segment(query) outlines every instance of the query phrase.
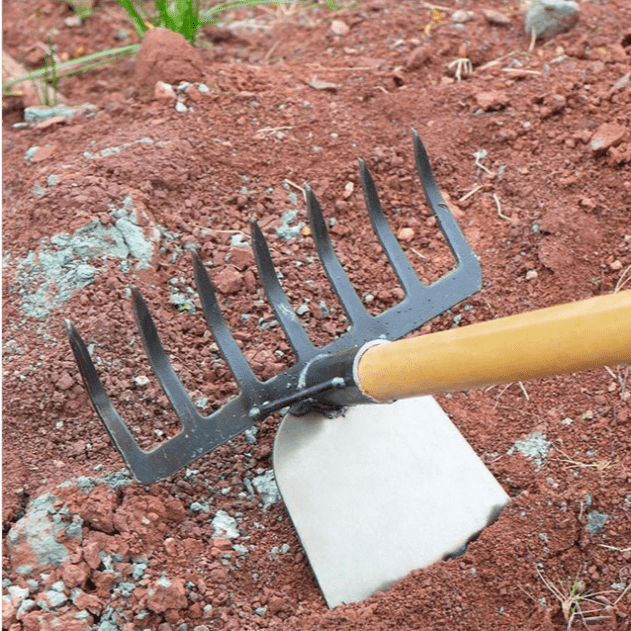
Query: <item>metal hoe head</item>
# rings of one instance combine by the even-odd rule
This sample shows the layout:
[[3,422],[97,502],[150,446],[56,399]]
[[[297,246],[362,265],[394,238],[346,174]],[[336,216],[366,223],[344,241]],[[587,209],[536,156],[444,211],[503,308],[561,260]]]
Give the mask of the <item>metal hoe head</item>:
[[377,339],[395,340],[401,337],[465,299],[481,288],[481,270],[477,259],[449,210],[434,180],[426,150],[414,130],[412,136],[417,169],[428,204],[433,212],[456,260],[456,266],[450,273],[430,285],[421,283],[388,225],[380,204],[374,182],[364,162],[359,160],[362,188],[371,223],[405,293],[404,299],[389,310],[374,316],[366,311],[334,251],[320,205],[309,187],[305,186],[310,227],[322,265],[344,309],[350,324],[347,332],[323,347],[315,347],[307,335],[279,283],[265,238],[256,222],[252,222],[252,243],[260,279],[268,299],[298,359],[288,370],[264,382],[256,377],[226,324],[213,286],[199,256],[193,255],[195,281],[206,321],[225,361],[239,385],[239,395],[208,416],[200,414],[169,362],[146,304],[138,290],[132,288],[132,304],[135,317],[149,361],[181,424],[179,433],[150,451],[142,450],[106,393],[84,342],[73,325],[66,320],[67,334],[87,391],[94,407],[118,450],[138,481],[148,483],[165,478],[257,423],[273,412],[292,405],[293,413],[330,405],[332,392],[345,388],[344,380],[336,378],[324,380],[314,385],[305,385],[303,375],[306,366],[321,357],[332,358],[356,350],[367,342]]

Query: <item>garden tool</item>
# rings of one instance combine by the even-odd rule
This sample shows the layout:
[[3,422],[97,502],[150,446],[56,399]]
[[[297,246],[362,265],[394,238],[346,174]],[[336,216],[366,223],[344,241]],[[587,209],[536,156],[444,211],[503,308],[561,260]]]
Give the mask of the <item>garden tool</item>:
[[262,286],[296,356],[295,364],[265,382],[257,379],[224,320],[219,301],[200,257],[193,253],[195,278],[203,313],[225,361],[239,385],[239,394],[207,417],[198,411],[167,358],[148,308],[137,288],[132,289],[133,311],[149,361],[180,422],[181,432],[149,451],[142,450],[106,394],[86,346],[71,322],[66,322],[70,343],[91,402],[136,480],[147,484],[169,476],[278,410],[289,410],[276,435],[273,460],[277,484],[329,607],[363,599],[397,581],[411,571],[456,553],[499,514],[509,498],[432,397],[428,395],[564,373],[631,360],[631,291],[407,339],[398,339],[475,293],[481,286],[481,268],[436,185],[424,146],[414,131],[412,136],[417,168],[426,199],[455,258],[456,266],[448,275],[428,285],[420,281],[386,222],[371,175],[363,161],[359,161],[362,190],[372,225],[406,295],[396,306],[375,316],[366,311],[335,253],[319,203],[309,186],[305,186],[308,216],[318,255],[350,323],[347,331],[324,347],[314,347],[280,285],[265,238],[256,222],[252,222],[252,244]]

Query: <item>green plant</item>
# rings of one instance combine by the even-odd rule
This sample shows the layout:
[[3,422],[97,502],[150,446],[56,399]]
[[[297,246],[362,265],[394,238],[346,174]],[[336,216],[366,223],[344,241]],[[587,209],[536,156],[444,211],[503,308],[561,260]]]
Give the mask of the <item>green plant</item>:
[[[153,26],[163,26],[180,33],[194,44],[200,29],[205,25],[216,22],[221,14],[235,9],[260,5],[309,5],[308,0],[229,0],[215,4],[205,2],[203,8],[201,0],[154,0],[155,15],[150,14],[140,0],[117,0],[125,10],[140,38]],[[91,70],[135,54],[140,49],[140,44],[130,44],[94,53],[58,64],[53,57],[47,59],[45,67],[2,82],[3,96],[15,95],[10,88],[26,81],[42,80],[56,89],[59,79]],[[77,0],[71,3],[75,12],[81,11],[81,7],[88,9],[82,0]],[[327,0],[326,4],[333,11],[342,5],[334,0]],[[40,101],[50,105],[47,90],[40,97]]]
[[[586,589],[584,581],[576,578],[568,589],[561,581],[558,587],[544,577],[541,571],[537,568],[537,574],[543,583],[559,602],[563,616],[567,624],[567,630],[571,629],[575,619],[579,619],[586,629],[591,624],[603,623],[606,619],[603,615],[603,603],[594,598],[603,595],[607,592],[593,593]],[[617,604],[627,590],[625,590],[615,602],[613,606]]]
[[[45,74],[44,79],[44,84],[42,88],[42,94],[38,96],[39,100],[46,106],[57,105],[57,90],[59,79],[57,72],[57,60],[55,54],[55,47],[52,43],[52,41],[49,37],[48,47],[45,52],[44,65]],[[32,82],[37,93],[38,91],[38,83]],[[52,88],[52,100],[48,88],[49,84]]]
[[60,78],[82,73],[94,68],[106,65],[118,60],[136,53],[141,46],[138,44],[131,44],[90,54],[76,59],[54,64],[53,70],[48,63],[45,67],[25,74],[2,83],[3,96],[10,95],[12,87],[23,82],[39,79],[46,81],[54,81],[56,87]]
[[69,3],[75,14],[78,17],[82,20],[86,19],[94,14],[95,10],[84,0],[69,0],[68,4]]
[[164,27],[179,33],[189,41],[194,44],[201,28],[206,25],[217,22],[221,14],[235,9],[260,5],[303,4],[294,0],[230,0],[216,4],[206,2],[202,4],[201,0],[153,0],[154,12],[150,13],[145,7],[141,0],[118,0],[119,4],[124,8],[139,37],[143,37],[151,25],[155,27]]

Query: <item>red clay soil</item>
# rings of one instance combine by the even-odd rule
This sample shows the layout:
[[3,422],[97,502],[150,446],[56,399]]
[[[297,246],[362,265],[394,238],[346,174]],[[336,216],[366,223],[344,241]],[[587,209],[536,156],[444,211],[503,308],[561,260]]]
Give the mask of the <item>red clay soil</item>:
[[[291,364],[291,352],[262,295],[249,246],[248,219],[259,220],[290,299],[315,343],[326,343],[347,325],[316,258],[300,186],[308,181],[334,224],[331,233],[345,268],[373,314],[392,306],[402,294],[368,223],[359,186],[357,158],[364,157],[376,181],[386,213],[420,277],[431,282],[450,270],[454,262],[422,195],[415,171],[409,130],[415,127],[426,145],[436,178],[483,267],[484,289],[422,328],[423,334],[629,288],[631,257],[631,8],[627,0],[580,2],[580,20],[570,31],[531,46],[523,28],[523,6],[516,1],[426,3],[367,0],[334,12],[322,4],[302,8],[264,7],[228,15],[224,26],[205,29],[196,52],[158,43],[139,56],[59,82],[70,104],[91,103],[95,108],[70,118],[25,125],[20,104],[4,99],[3,137],[3,629],[36,629],[282,629],[431,630],[558,629],[631,629],[631,430],[629,365],[436,398],[513,500],[462,556],[419,570],[364,602],[327,609],[281,500],[265,508],[251,481],[269,471],[278,414],[260,423],[256,437],[239,436],[166,481],[146,487],[131,481],[85,393],[65,336],[63,317],[71,319],[91,345],[108,393],[144,448],[179,429],[142,353],[128,298],[132,283],[145,295],[176,370],[194,399],[210,413],[237,390],[199,313],[189,249],[196,248],[216,282],[225,316],[260,378],[267,378]],[[96,12],[79,26],[65,25],[72,12],[64,2],[4,1],[3,48],[31,68],[42,64],[41,48],[51,36],[60,60],[138,40],[115,2],[96,1]],[[182,93],[154,92],[155,80],[192,83]],[[127,241],[113,237],[120,220],[136,231]],[[55,543],[47,556],[35,545],[40,534]],[[218,510],[240,536],[217,527]],[[474,12],[465,23],[453,20],[455,9]]]

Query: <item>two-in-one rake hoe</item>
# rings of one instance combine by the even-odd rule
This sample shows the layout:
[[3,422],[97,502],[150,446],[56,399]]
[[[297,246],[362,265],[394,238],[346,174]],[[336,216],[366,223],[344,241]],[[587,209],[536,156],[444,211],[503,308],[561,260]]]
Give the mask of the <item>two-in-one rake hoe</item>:
[[413,131],[413,143],[418,173],[428,202],[457,262],[454,270],[431,285],[421,283],[386,222],[371,175],[361,160],[359,165],[365,201],[372,225],[405,293],[403,301],[374,317],[366,311],[334,252],[319,203],[311,190],[306,187],[309,222],[319,257],[349,321],[348,331],[324,347],[314,347],[280,286],[265,239],[256,223],[252,223],[252,242],[261,283],[298,360],[287,371],[263,382],[256,377],[226,324],[214,288],[198,255],[193,256],[196,283],[206,321],[239,387],[239,394],[209,416],[200,414],[170,364],[144,300],[137,290],[132,291],[133,310],[148,358],[179,419],[182,431],[150,452],[141,449],[106,394],[85,344],[72,324],[66,322],[69,339],[90,399],[113,441],[137,480],[147,483],[165,478],[278,410],[289,408],[276,436],[273,458],[278,487],[329,607],[360,600],[398,580],[410,572],[452,554],[500,514],[508,496],[432,397],[427,395],[572,372],[631,361],[631,290],[403,340],[398,339],[477,292],[481,286],[480,266],[435,183],[424,146]]

